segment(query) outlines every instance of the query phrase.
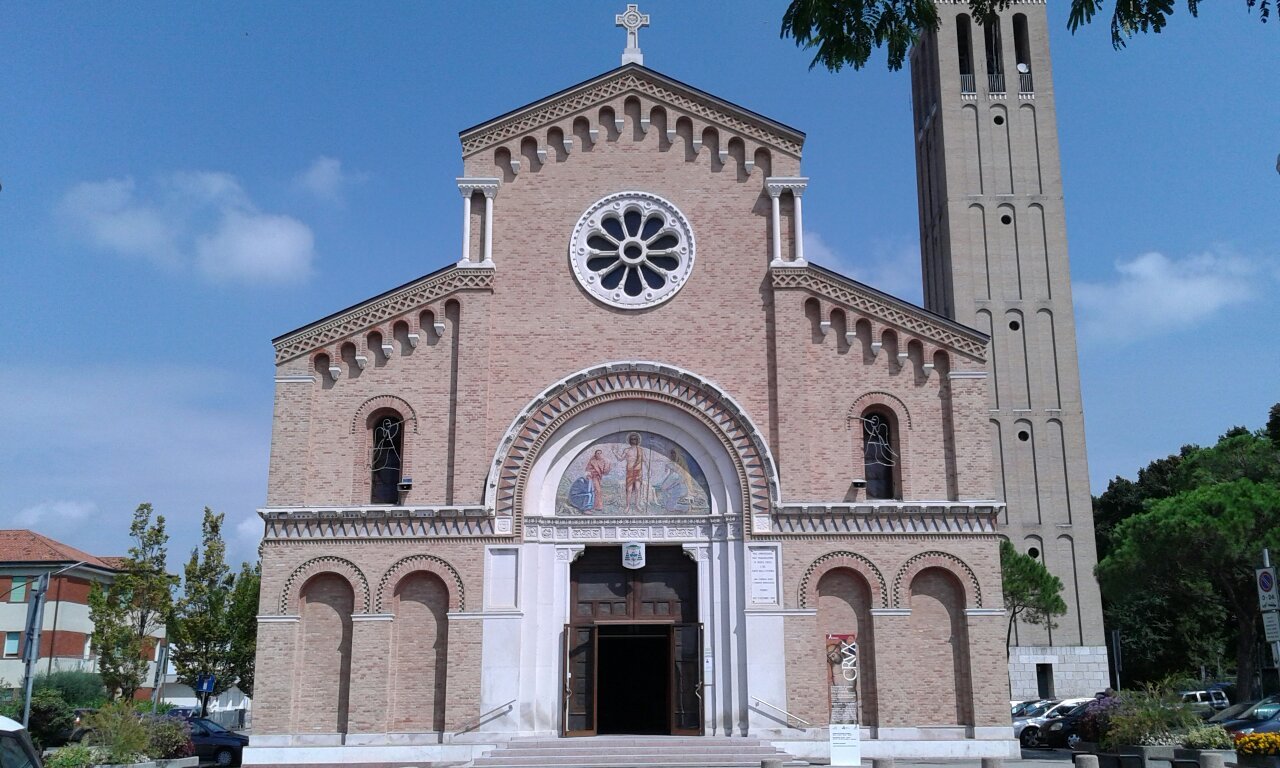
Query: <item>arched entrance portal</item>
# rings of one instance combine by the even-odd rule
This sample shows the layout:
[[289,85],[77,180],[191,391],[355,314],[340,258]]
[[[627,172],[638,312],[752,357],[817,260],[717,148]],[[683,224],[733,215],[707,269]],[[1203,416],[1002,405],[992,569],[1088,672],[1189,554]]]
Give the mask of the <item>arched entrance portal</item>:
[[642,568],[625,567],[622,546],[591,546],[571,567],[570,623],[565,627],[566,646],[565,735],[575,736],[620,733],[639,734],[700,735],[702,731],[702,625],[698,620],[696,566],[678,546],[647,547]]

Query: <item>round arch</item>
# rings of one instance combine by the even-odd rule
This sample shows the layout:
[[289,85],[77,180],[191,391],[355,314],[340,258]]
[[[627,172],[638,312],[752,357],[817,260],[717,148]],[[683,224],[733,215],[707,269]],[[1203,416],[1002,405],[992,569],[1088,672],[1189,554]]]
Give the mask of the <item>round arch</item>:
[[461,578],[455,569],[445,560],[428,554],[417,554],[402,558],[396,562],[384,573],[379,582],[374,612],[381,613],[385,612],[396,587],[402,578],[416,572],[429,572],[439,577],[448,591],[448,610],[453,611],[465,611],[465,589]]
[[361,570],[351,561],[335,556],[320,556],[307,561],[297,567],[287,579],[281,592],[279,605],[281,615],[291,615],[290,610],[298,606],[302,589],[311,578],[322,573],[333,573],[346,579],[353,589],[357,613],[368,613],[370,608],[370,591],[368,582]]
[[723,448],[732,465],[732,477],[726,479],[740,488],[743,514],[768,515],[779,502],[779,487],[776,466],[763,436],[741,406],[721,388],[709,380],[673,366],[650,362],[614,362],[586,369],[561,380],[540,394],[513,421],[496,450],[486,486],[486,505],[500,518],[519,518],[524,508],[526,491],[535,463],[550,440],[569,420],[591,408],[622,400],[654,403],[679,411],[705,428]]
[[863,556],[849,551],[834,551],[821,556],[812,563],[805,572],[800,582],[798,599],[800,608],[807,609],[816,608],[816,603],[813,599],[814,590],[825,574],[833,570],[844,568],[856,572],[864,578],[870,587],[873,610],[887,607],[887,588],[882,573],[870,560]]
[[906,607],[904,590],[909,589],[912,581],[921,571],[934,567],[943,569],[955,576],[963,590],[967,607],[983,607],[980,584],[972,569],[960,558],[952,554],[939,551],[926,551],[911,557],[898,571],[895,577],[893,590],[896,607]]

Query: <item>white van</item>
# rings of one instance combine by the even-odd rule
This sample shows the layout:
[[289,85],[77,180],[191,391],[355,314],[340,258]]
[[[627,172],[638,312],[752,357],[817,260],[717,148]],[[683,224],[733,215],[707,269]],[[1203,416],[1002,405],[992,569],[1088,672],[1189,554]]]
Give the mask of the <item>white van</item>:
[[41,763],[38,755],[34,748],[27,732],[21,724],[10,719],[0,716],[0,768],[41,768]]

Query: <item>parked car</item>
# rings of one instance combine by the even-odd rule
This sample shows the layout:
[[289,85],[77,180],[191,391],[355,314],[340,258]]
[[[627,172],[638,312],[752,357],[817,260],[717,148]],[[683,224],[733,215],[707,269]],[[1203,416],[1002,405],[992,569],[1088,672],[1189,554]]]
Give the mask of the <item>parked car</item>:
[[1066,748],[1075,749],[1081,740],[1078,730],[1081,720],[1086,713],[1089,705],[1087,702],[1078,705],[1061,715],[1047,720],[1040,728],[1040,741],[1047,746],[1055,748]]
[[167,713],[168,716],[187,719],[199,716],[199,707],[172,707]]
[[192,743],[194,744],[196,756],[203,762],[210,761],[219,766],[240,766],[243,748],[248,745],[248,737],[228,730],[215,722],[206,718],[190,718],[188,722],[190,726]]
[[97,710],[92,708],[78,708],[74,710],[74,718],[71,727],[63,734],[65,742],[70,743],[81,742],[89,730],[87,726],[87,719]]
[[1185,691],[1180,692],[1181,702],[1206,719],[1230,706],[1226,695],[1221,689],[1206,689],[1208,690]]
[[1274,727],[1271,723],[1280,715],[1280,695],[1274,695],[1260,700],[1233,719],[1227,720],[1219,723],[1224,729],[1233,734],[1245,734],[1257,732],[1271,732]]
[[0,768],[41,768],[40,758],[34,747],[28,734],[21,724],[10,719],[0,716]]
[[1220,724],[1230,720],[1234,720],[1239,718],[1240,714],[1257,704],[1259,700],[1249,700],[1234,704],[1212,715],[1207,722],[1214,724]]
[[1014,720],[1024,717],[1026,712],[1034,707],[1047,701],[1043,698],[1023,701],[1011,701],[1011,715]]
[[1066,700],[1046,702],[1026,712],[1024,716],[1014,721],[1013,725],[1014,735],[1024,747],[1033,747],[1039,743],[1041,728],[1045,721],[1064,714],[1079,705],[1094,700],[1091,698],[1075,698]]

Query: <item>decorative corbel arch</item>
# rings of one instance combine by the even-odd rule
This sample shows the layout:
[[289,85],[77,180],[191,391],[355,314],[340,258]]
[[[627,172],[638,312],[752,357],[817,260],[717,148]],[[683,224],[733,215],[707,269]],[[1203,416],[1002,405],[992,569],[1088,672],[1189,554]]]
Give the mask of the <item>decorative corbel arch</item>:
[[402,416],[405,424],[411,424],[414,433],[418,433],[418,419],[416,413],[410,404],[402,398],[392,395],[378,395],[368,399],[357,409],[352,419],[350,433],[355,434],[360,430],[365,428],[366,423],[370,415],[383,408],[389,408],[399,412]]
[[465,593],[462,580],[458,573],[447,561],[435,556],[424,554],[417,554],[405,557],[397,561],[384,573],[379,582],[375,606],[375,613],[384,613],[400,580],[409,574],[420,571],[430,572],[441,578],[448,592],[448,610],[453,611],[465,611]]
[[311,577],[324,573],[333,573],[344,577],[351,585],[355,594],[355,607],[359,613],[368,613],[370,608],[370,591],[368,582],[361,570],[351,561],[335,556],[320,556],[304,562],[293,571],[285,582],[280,598],[280,615],[291,615],[291,609],[296,609],[299,603],[301,589]]
[[957,577],[965,594],[966,607],[983,608],[980,584],[972,569],[960,558],[952,554],[939,551],[926,551],[909,558],[898,571],[894,581],[894,593],[895,607],[906,607],[904,599],[904,590],[921,571],[933,567],[941,568],[948,571]]
[[897,396],[885,391],[870,391],[861,395],[853,401],[846,415],[846,427],[850,429],[853,421],[859,419],[868,406],[880,405],[893,411],[898,415],[900,423],[905,424],[907,429],[912,429],[911,414],[905,403]]
[[486,506],[500,518],[515,518],[522,508],[526,484],[538,454],[558,428],[574,416],[594,406],[618,400],[645,400],[674,406],[699,420],[722,444],[736,469],[746,515],[768,515],[780,504],[777,468],[762,434],[743,408],[727,393],[712,381],[677,367],[653,362],[613,362],[583,370],[557,382],[532,401],[513,421],[497,447],[486,485]]
[[834,551],[818,557],[808,568],[801,579],[799,587],[799,607],[803,609],[816,608],[816,603],[813,599],[817,585],[825,574],[835,569],[846,568],[860,574],[867,582],[870,588],[873,609],[888,607],[887,585],[880,570],[867,557],[848,551]]

